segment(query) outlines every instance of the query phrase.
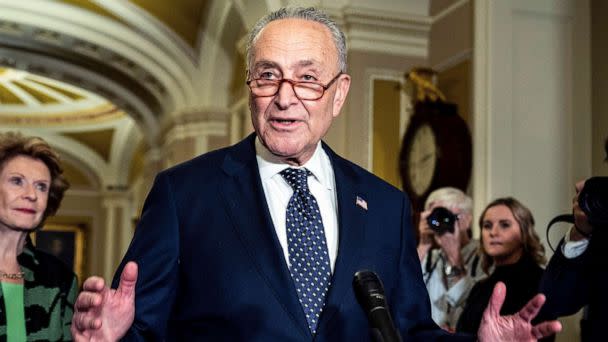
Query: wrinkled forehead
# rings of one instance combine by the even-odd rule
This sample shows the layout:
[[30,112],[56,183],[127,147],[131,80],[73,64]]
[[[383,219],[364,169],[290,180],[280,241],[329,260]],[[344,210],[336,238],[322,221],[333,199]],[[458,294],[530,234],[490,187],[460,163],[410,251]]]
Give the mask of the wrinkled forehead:
[[0,174],[11,173],[23,173],[34,176],[38,178],[50,179],[51,177],[50,169],[43,160],[26,155],[22,154],[18,154],[5,159],[0,165]]
[[259,33],[252,46],[250,66],[252,70],[257,67],[271,65],[282,68],[313,67],[329,69],[338,69],[338,52],[329,29],[322,24],[314,21],[290,18],[277,20],[270,23]]

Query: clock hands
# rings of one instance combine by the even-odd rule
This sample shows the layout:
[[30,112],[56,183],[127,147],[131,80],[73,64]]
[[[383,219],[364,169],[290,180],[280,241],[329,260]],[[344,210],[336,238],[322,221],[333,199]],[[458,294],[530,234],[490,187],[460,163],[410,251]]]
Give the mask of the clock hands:
[[429,152],[424,155],[411,163],[413,167],[417,167],[426,163],[431,160],[431,158],[435,156],[435,153],[433,152]]

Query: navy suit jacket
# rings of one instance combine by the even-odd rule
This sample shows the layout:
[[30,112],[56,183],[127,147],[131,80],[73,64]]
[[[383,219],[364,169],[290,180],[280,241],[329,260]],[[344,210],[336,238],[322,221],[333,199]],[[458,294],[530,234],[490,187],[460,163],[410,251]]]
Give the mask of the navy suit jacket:
[[[256,162],[254,142],[256,136],[252,135],[236,145],[206,154],[159,173],[145,203],[141,218],[128,251],[115,276],[114,287],[125,262],[132,260],[139,264],[139,274],[136,289],[136,320],[124,340],[232,341],[370,341],[369,327],[365,314],[356,301],[351,285],[354,273],[362,269],[374,270],[382,280],[395,323],[406,341],[421,340],[459,339],[440,330],[431,320],[429,300],[422,278],[410,221],[410,203],[403,193],[363,169],[340,157],[324,145],[334,169],[338,202],[339,241],[338,254],[325,307],[315,336],[311,335],[269,213]],[[367,201],[367,210],[355,204],[357,196]]]

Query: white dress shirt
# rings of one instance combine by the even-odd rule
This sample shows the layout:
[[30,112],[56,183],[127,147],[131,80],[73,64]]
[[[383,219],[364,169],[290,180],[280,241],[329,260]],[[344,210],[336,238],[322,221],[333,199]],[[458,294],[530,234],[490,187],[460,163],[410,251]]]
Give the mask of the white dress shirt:
[[570,238],[571,230],[576,228],[572,225],[567,232],[564,237],[564,244],[562,244],[562,252],[565,257],[569,259],[572,259],[577,257],[584,253],[587,248],[589,243],[589,239],[584,239],[577,241],[571,241]]
[[[333,273],[338,250],[337,196],[335,186],[335,177],[330,160],[319,142],[313,156],[301,167],[309,170],[312,174],[308,179],[309,189],[316,199],[318,203],[324,228],[332,272]],[[257,162],[265,196],[278,239],[281,245],[286,262],[290,266],[287,242],[286,223],[286,212],[289,201],[293,193],[291,186],[286,182],[280,174],[281,171],[292,166],[281,161],[275,156],[256,138],[255,145]]]

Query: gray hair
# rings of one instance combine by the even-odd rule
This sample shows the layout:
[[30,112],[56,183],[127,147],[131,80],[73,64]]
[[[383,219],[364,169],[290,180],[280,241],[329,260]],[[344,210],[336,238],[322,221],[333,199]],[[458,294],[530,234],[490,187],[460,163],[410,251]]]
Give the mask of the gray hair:
[[334,41],[338,54],[338,66],[341,72],[346,72],[347,63],[346,44],[344,33],[340,29],[336,23],[325,13],[313,7],[308,8],[296,7],[286,7],[271,13],[260,19],[254,26],[249,35],[246,50],[247,71],[251,67],[251,63],[253,58],[252,53],[253,46],[262,30],[272,21],[291,18],[307,20],[317,22],[322,24],[329,29]]
[[437,202],[441,202],[445,206],[450,207],[454,207],[460,209],[464,213],[472,213],[472,199],[462,191],[456,188],[452,187],[444,187],[436,190],[431,193],[427,199],[425,203],[425,209],[429,209],[432,203]]

